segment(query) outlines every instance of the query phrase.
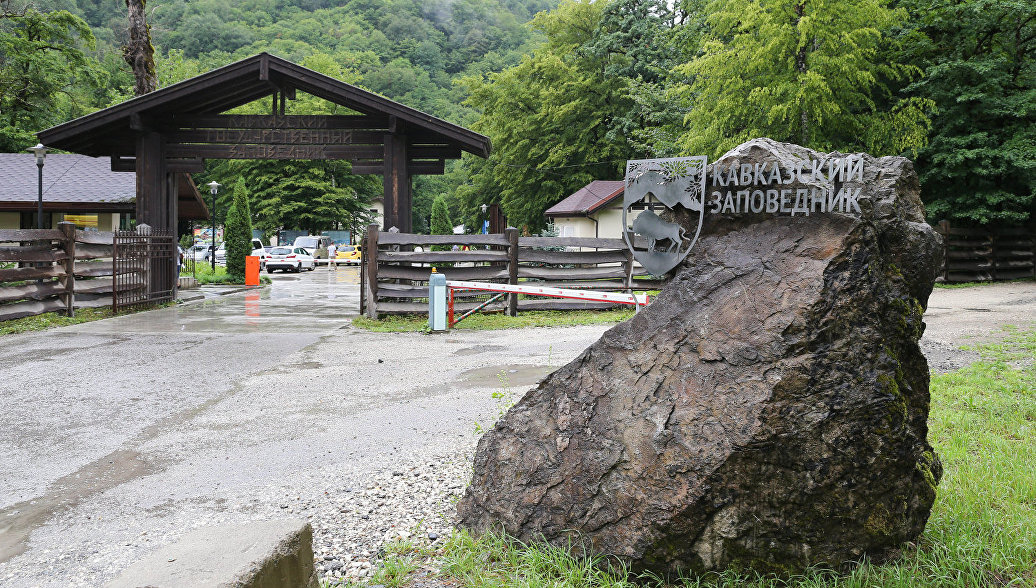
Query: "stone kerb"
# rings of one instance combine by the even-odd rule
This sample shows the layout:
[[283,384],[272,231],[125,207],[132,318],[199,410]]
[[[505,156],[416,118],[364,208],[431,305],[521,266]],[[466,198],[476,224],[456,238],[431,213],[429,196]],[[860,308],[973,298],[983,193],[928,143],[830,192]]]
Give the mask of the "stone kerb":
[[[621,558],[635,569],[660,572],[720,570],[734,565],[787,574],[815,564],[843,570],[867,555],[876,559],[923,533],[942,468],[927,440],[929,371],[917,343],[924,328],[922,317],[940,262],[939,237],[924,221],[917,178],[909,159],[856,154],[853,173],[811,173],[823,162],[844,157],[759,138],[735,148],[709,167],[708,210],[697,246],[650,307],[612,329],[577,358],[527,393],[478,443],[472,482],[458,506],[458,525],[476,533],[499,528],[524,541],[542,540]],[[782,185],[731,185],[730,172],[763,165],[778,166]],[[833,210],[804,210],[793,201],[796,195],[812,196],[814,191],[852,198]],[[753,190],[777,190],[777,211],[751,211]],[[699,221],[683,210],[674,217],[686,227]],[[711,177],[717,168],[728,170],[726,186]],[[749,204],[747,211],[727,201],[736,197]]]
[[318,584],[314,564],[312,546],[312,528],[308,522],[290,519],[206,527],[191,531],[176,543],[162,548],[128,568],[115,580],[108,584],[107,588],[169,587],[190,588],[232,587],[237,588],[317,588]]

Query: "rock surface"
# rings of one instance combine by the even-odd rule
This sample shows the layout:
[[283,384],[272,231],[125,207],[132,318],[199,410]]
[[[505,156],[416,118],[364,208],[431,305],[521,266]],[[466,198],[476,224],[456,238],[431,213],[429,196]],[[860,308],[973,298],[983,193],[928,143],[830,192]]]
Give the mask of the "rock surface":
[[[472,484],[458,506],[459,526],[478,532],[498,527],[525,541],[544,539],[622,558],[634,568],[661,572],[714,570],[734,566],[789,573],[813,564],[845,569],[865,555],[878,558],[923,532],[943,468],[927,441],[929,370],[919,347],[923,312],[940,262],[939,238],[924,221],[917,178],[908,159],[865,157],[859,215],[832,213],[776,217],[772,214],[708,215],[699,243],[654,302],[640,314],[608,331],[601,339],[522,398],[478,444]],[[763,139],[745,143],[722,157],[719,163],[794,162],[827,157],[804,148]]]

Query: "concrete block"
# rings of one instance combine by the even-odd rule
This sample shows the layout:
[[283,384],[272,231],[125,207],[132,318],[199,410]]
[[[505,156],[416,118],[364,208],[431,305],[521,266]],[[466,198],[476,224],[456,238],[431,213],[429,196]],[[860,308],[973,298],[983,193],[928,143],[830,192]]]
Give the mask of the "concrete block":
[[205,527],[192,531],[177,542],[162,548],[128,568],[115,580],[107,584],[107,588],[209,588],[213,587],[252,588],[316,588],[318,584],[312,550],[312,528],[308,522],[294,519]]

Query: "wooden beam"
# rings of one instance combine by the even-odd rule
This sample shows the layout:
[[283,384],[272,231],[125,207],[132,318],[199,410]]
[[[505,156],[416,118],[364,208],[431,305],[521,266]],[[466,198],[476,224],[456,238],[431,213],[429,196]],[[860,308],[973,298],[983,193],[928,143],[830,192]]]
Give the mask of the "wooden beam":
[[459,147],[447,146],[410,146],[408,149],[408,154],[411,159],[460,159],[462,151]]
[[[192,158],[190,159],[166,159],[166,170],[171,173],[199,173],[205,171],[205,164],[204,159],[198,158]],[[132,157],[126,157],[112,156],[111,163],[111,170],[114,172],[136,172],[136,159]]]
[[259,144],[220,145],[214,144],[169,144],[166,149],[166,154],[173,158],[236,159],[294,159],[298,160],[331,159],[376,159],[383,156],[383,148],[379,146],[349,145],[305,145]]
[[218,129],[345,129],[385,131],[388,127],[388,117],[380,115],[288,115],[280,116],[258,115],[178,115],[173,118],[174,124],[183,129],[213,128]]
[[[347,129],[215,129],[183,130],[167,134],[168,143],[258,144],[294,144],[357,145],[375,145],[380,147],[383,143],[383,134],[379,132],[360,131]],[[421,148],[432,153],[435,149]],[[457,157],[461,156],[457,149]]]
[[[433,162],[416,162],[410,161],[408,165],[410,175],[441,175],[445,173],[445,166],[443,161]],[[353,162],[351,173],[355,175],[383,175],[385,167],[383,163]]]

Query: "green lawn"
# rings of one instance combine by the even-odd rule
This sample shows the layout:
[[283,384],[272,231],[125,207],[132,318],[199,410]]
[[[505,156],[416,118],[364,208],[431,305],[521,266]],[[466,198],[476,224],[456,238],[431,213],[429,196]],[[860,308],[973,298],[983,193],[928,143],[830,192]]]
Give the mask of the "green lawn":
[[[674,581],[670,586],[763,587],[786,586],[809,587],[933,587],[1036,586],[1036,338],[1036,330],[1007,329],[1002,342],[977,346],[981,360],[961,370],[931,377],[930,439],[942,459],[945,471],[926,531],[917,545],[905,545],[897,558],[880,566],[865,562],[849,575],[840,576],[819,570],[786,580],[732,572]],[[408,543],[395,544],[370,585],[406,586],[411,572],[425,565],[450,585],[477,587],[549,587],[553,588],[667,586],[654,578],[631,578],[621,570],[607,570],[596,561],[573,558],[562,551],[541,545],[524,546],[493,535],[476,540],[465,533],[456,533],[437,549],[418,548]]]
[[[599,311],[531,311],[521,312],[515,317],[510,317],[500,313],[477,313],[465,319],[456,326],[455,330],[492,330],[531,327],[552,327],[582,325],[618,323],[631,317],[634,312],[631,308]],[[376,321],[362,316],[353,319],[354,326],[374,332],[418,332],[427,330],[427,315],[403,315],[395,316],[388,315]]]
[[40,331],[52,328],[72,325],[104,319],[173,305],[175,301],[158,305],[141,305],[128,308],[113,314],[111,307],[81,309],[77,310],[74,317],[67,317],[54,312],[45,313],[38,315],[6,321],[0,321],[0,336],[33,331]]

